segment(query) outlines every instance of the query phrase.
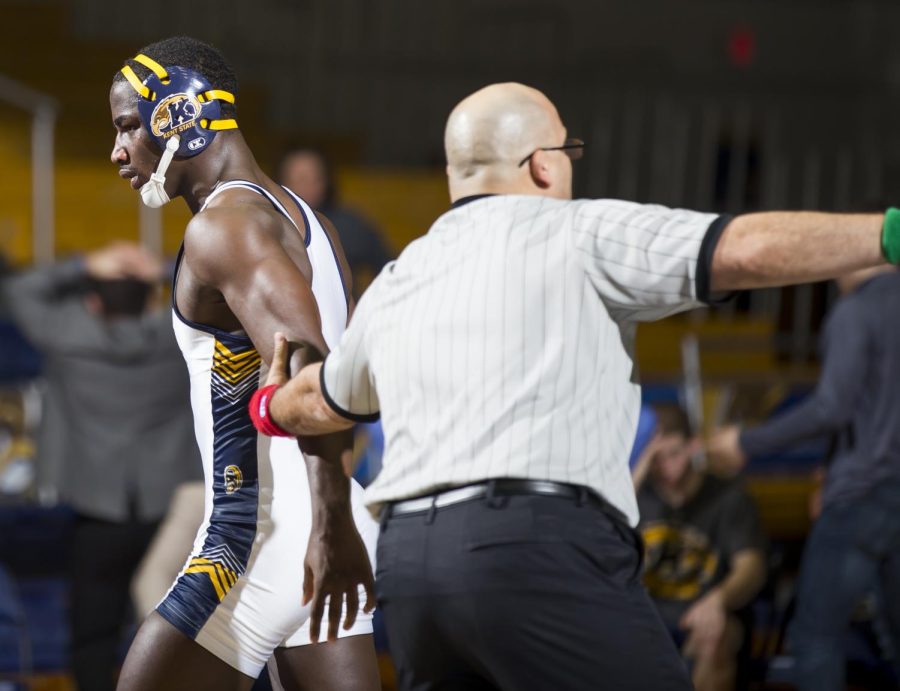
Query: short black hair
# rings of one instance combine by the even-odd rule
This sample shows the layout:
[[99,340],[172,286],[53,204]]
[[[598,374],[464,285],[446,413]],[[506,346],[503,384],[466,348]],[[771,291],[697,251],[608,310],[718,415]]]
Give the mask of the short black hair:
[[673,403],[658,404],[654,406],[654,410],[657,420],[656,427],[657,431],[665,435],[672,434],[676,434],[688,439],[692,436],[692,430],[688,415],[682,407]]
[[[144,54],[165,67],[177,66],[190,69],[203,75],[209,82],[213,88],[228,91],[237,98],[238,94],[238,82],[235,72],[222,53],[212,46],[193,38],[185,36],[177,36],[152,43],[140,49],[136,54]],[[150,70],[132,59],[127,59],[124,64],[130,65],[142,82],[150,74]],[[223,117],[232,117],[236,116],[236,106],[220,100]],[[114,82],[126,79],[119,70],[114,77]]]

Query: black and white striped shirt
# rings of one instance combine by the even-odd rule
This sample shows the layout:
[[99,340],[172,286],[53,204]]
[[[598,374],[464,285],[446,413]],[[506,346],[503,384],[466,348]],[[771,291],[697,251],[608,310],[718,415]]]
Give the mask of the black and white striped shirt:
[[593,488],[636,523],[638,513],[627,461],[636,431],[640,394],[633,351],[636,322],[656,319],[698,306],[709,297],[709,263],[727,217],[614,200],[558,200],[535,196],[504,195],[474,198],[451,209],[383,271],[364,294],[338,347],[328,357],[321,372],[324,398],[341,414],[359,420],[382,416],[385,439],[383,470],[366,492],[369,506],[496,477],[543,479],[580,484]]

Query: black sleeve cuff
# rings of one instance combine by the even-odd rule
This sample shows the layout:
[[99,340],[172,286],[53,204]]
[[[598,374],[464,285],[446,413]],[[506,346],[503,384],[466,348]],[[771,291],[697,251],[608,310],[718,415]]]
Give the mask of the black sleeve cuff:
[[354,422],[363,423],[376,422],[380,417],[380,412],[368,414],[357,414],[346,410],[337,404],[329,394],[327,390],[324,376],[325,368],[325,361],[323,361],[320,371],[320,388],[325,401],[338,415]]
[[724,230],[734,216],[728,215],[720,215],[709,226],[700,247],[696,271],[696,290],[698,299],[709,305],[724,303],[735,296],[737,292],[720,293],[712,296],[710,289],[712,262],[715,249]]

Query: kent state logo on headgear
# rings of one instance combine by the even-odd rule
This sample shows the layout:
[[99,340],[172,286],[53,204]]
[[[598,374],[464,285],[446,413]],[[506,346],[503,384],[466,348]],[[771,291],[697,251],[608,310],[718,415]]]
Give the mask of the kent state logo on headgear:
[[[151,130],[156,137],[167,139],[176,134],[180,134],[194,127],[202,111],[202,106],[196,97],[189,93],[182,92],[170,95],[161,100],[151,113],[150,124]],[[194,140],[188,142],[189,147]]]
[[189,69],[176,66],[163,68],[166,75],[164,79],[153,73],[143,82],[153,98],[139,100],[139,110],[147,128],[160,147],[164,149],[169,139],[177,135],[180,140],[176,155],[193,156],[205,149],[217,133],[214,122],[220,122],[221,108],[219,101],[224,92],[214,90],[205,77]]

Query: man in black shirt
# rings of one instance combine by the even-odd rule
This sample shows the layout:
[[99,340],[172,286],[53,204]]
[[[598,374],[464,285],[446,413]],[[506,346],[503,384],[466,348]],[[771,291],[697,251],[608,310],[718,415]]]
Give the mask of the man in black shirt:
[[665,623],[691,665],[694,686],[699,691],[734,689],[736,680],[736,657],[747,632],[741,621],[741,612],[762,587],[765,577],[765,545],[755,505],[739,483],[719,479],[698,468],[691,458],[698,445],[691,441],[687,415],[675,405],[656,408],[657,425],[656,435],[642,454],[634,473],[641,519],[639,527],[645,543],[646,555],[644,582]]
[[797,592],[797,608],[790,644],[797,657],[798,684],[802,690],[826,691],[844,688],[844,659],[843,640],[853,609],[865,594],[879,586],[895,643],[900,642],[900,388],[900,324],[896,317],[900,308],[900,275],[893,266],[850,273],[837,281],[843,296],[829,315],[822,336],[822,374],[816,390],[800,404],[756,429],[725,428],[712,437],[708,450],[722,466],[737,471],[751,458],[769,454],[810,438],[831,433],[837,442],[826,474],[821,513],[807,541]]
[[387,247],[380,229],[367,217],[340,202],[335,172],[330,160],[322,151],[314,148],[295,148],[286,152],[278,165],[278,182],[292,190],[317,211],[323,213],[335,226],[353,276],[353,293],[357,301],[369,284],[391,258],[391,254]]

